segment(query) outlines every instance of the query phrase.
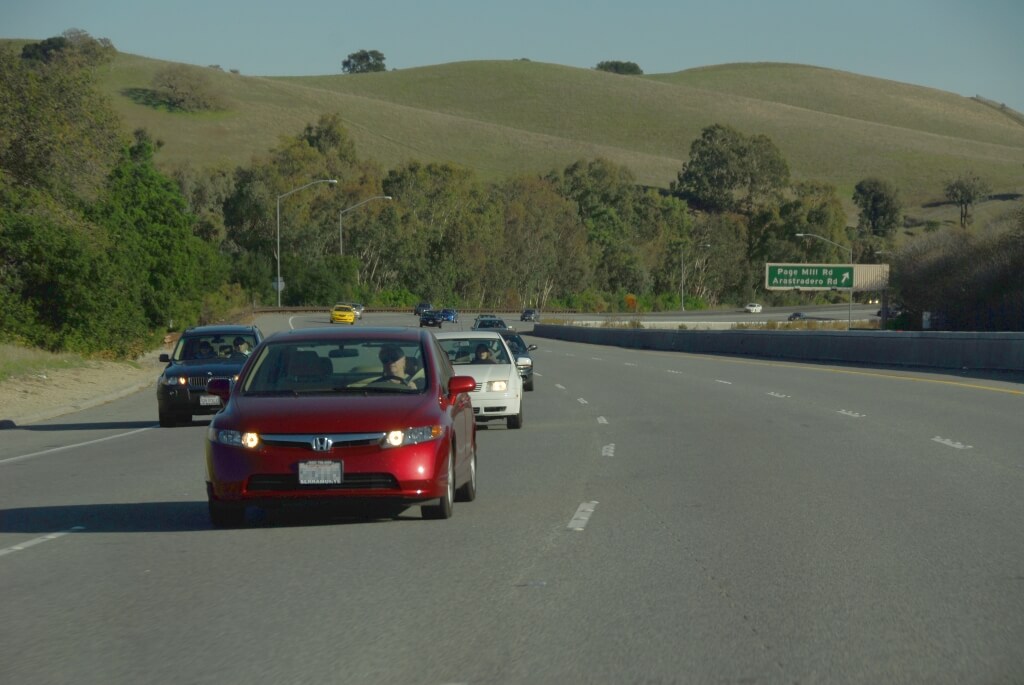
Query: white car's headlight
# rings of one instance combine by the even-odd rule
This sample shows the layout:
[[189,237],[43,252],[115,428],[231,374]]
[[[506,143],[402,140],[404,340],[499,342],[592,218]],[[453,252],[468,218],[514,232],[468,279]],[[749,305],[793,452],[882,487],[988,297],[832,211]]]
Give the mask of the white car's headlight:
[[260,438],[258,433],[252,432],[244,432],[232,430],[219,430],[211,426],[208,433],[208,439],[212,442],[238,447],[253,449],[260,445]]
[[391,448],[417,444],[433,440],[440,438],[443,433],[443,428],[439,425],[428,426],[389,431],[385,436],[380,445],[384,448]]
[[488,382],[488,390],[494,392],[503,392],[507,391],[508,387],[508,382],[505,380],[499,380],[495,381]]

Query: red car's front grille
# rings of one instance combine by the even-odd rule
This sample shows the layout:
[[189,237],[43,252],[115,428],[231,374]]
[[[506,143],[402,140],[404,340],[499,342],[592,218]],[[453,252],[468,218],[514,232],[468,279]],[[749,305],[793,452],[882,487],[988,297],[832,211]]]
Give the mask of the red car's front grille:
[[398,488],[398,482],[392,475],[381,473],[345,473],[342,483],[329,485],[299,485],[297,474],[255,474],[249,478],[248,491],[322,490],[390,490]]

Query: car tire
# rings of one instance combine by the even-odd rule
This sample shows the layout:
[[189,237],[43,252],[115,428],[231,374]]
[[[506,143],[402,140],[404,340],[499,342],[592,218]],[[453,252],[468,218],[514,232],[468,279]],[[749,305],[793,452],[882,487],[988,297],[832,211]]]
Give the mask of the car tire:
[[438,504],[434,505],[421,505],[421,514],[424,519],[431,520],[436,520],[447,519],[451,517],[453,512],[453,507],[455,487],[454,460],[454,450],[450,449],[448,460],[448,470],[447,487],[445,493],[439,500]]
[[520,429],[523,424],[523,414],[522,405],[520,405],[519,411],[516,415],[512,416],[508,416],[506,420],[508,429]]
[[237,528],[242,526],[245,521],[245,505],[225,503],[211,498],[208,501],[209,517],[212,525],[216,528]]
[[524,387],[524,391],[533,391],[534,389],[534,383],[532,378],[528,381],[524,382],[523,389]]
[[476,470],[477,462],[476,447],[474,443],[470,461],[470,478],[465,484],[456,491],[455,500],[461,502],[470,502],[475,500],[477,491],[477,483]]

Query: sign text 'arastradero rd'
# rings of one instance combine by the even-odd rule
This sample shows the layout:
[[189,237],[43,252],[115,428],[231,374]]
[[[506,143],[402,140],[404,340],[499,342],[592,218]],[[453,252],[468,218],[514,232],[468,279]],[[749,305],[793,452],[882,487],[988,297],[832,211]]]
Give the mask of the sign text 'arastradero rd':
[[854,265],[806,264],[766,264],[766,288],[770,290],[824,290],[853,288],[854,283]]

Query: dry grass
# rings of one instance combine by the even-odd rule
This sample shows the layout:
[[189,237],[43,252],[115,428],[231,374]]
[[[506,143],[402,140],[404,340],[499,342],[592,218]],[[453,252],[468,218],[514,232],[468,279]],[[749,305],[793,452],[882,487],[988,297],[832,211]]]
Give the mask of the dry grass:
[[47,371],[87,367],[91,363],[87,360],[75,354],[55,354],[32,348],[28,348],[12,344],[0,343],[0,382],[11,378],[27,376],[45,376]]
[[789,161],[794,178],[829,181],[846,200],[857,182],[870,174],[894,181],[909,206],[941,199],[943,182],[968,167],[988,179],[996,193],[1024,193],[1024,126],[984,103],[945,92],[831,70],[796,65],[740,64],[643,77],[625,77],[594,70],[523,61],[464,62],[374,74],[263,78],[210,70],[209,76],[231,108],[225,112],[197,115],[171,113],[136,103],[127,94],[148,87],[153,73],[167,63],[122,53],[102,73],[102,85],[112,95],[129,131],[141,126],[166,143],[156,161],[168,167],[188,162],[195,167],[243,165],[273,146],[281,135],[295,135],[324,113],[339,112],[361,155],[392,168],[410,160],[449,161],[474,169],[485,180],[525,173],[544,173],[582,159],[604,157],[632,169],[639,183],[667,188],[688,156],[691,142],[711,123],[729,124],[745,132],[769,134]]

